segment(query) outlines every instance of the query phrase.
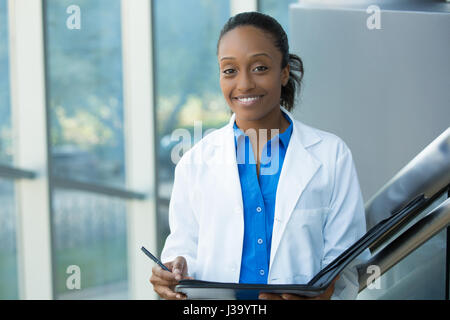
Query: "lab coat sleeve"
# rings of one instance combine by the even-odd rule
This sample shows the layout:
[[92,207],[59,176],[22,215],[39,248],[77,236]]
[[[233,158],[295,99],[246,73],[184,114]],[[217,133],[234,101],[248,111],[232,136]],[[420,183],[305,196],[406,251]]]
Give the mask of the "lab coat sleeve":
[[185,163],[186,158],[182,158],[176,166],[173,187],[169,207],[169,219],[170,233],[165,243],[162,253],[162,261],[165,263],[173,260],[178,256],[182,256],[186,259],[188,267],[188,275],[195,278],[197,248],[198,230],[198,223],[194,213],[190,196],[190,190],[192,190],[192,181],[189,173],[190,165]]
[[[324,253],[322,261],[322,268],[323,268],[359,239],[366,233],[366,227],[364,206],[356,171],[353,161],[351,153],[345,143],[341,142],[340,149],[337,159],[334,176],[334,186],[331,198],[330,209],[326,217],[324,227]],[[370,252],[366,250],[356,259],[346,267],[335,284],[335,288],[331,299],[355,299],[359,290],[358,274],[355,266],[365,260],[370,256]]]

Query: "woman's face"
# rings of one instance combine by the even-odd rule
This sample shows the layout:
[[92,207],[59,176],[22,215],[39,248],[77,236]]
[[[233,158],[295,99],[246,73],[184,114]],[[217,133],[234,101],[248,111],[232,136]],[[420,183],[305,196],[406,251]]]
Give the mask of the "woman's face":
[[282,54],[275,46],[273,40],[269,34],[255,27],[249,26],[242,26],[227,32],[220,41],[218,51],[218,57],[220,72],[220,83],[223,94],[232,111],[236,114],[236,118],[248,121],[258,120],[263,118],[280,105],[281,88],[289,81],[289,65],[281,69]]

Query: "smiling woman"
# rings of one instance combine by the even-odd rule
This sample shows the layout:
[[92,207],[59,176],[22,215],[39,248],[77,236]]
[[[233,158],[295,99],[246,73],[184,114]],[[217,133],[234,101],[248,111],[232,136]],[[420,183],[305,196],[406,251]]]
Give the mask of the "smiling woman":
[[[181,299],[186,297],[173,290],[180,279],[192,279],[222,282],[262,284],[278,284],[307,283],[324,267],[363,235],[366,227],[362,197],[350,150],[342,140],[334,135],[308,126],[293,118],[291,112],[303,75],[302,59],[290,53],[286,33],[276,20],[269,16],[256,12],[245,12],[230,18],[221,31],[217,47],[217,56],[220,73],[220,85],[224,99],[233,113],[228,124],[208,135],[182,156],[175,169],[175,177],[169,209],[170,234],[166,241],[161,257],[171,272],[154,267],[151,281],[157,294],[166,299]],[[359,287],[356,270],[350,268],[336,277],[324,293],[315,299],[344,298],[355,299]],[[306,299],[302,296],[265,294],[245,298],[286,299]]]
[[[255,126],[262,128],[273,128],[278,126],[284,131],[288,125],[288,121],[281,116],[280,105],[291,111],[294,106],[295,95],[299,90],[304,71],[302,60],[297,56],[289,53],[289,47],[287,37],[284,31],[275,19],[259,13],[251,13],[246,15],[237,15],[229,19],[221,31],[217,46],[217,53],[220,71],[220,83],[223,94],[230,108],[236,115],[237,126],[245,130]],[[277,120],[277,123],[267,123],[269,119]],[[252,121],[252,125],[247,121]],[[259,121],[258,125],[254,121]]]
[[232,30],[226,33],[221,40],[218,50],[218,56],[220,63],[220,85],[225,98],[232,111],[236,114],[236,119],[238,126],[245,125],[241,121],[263,121],[270,118],[274,111],[277,111],[278,119],[281,119],[281,114],[279,109],[281,88],[286,85],[289,75],[289,64],[281,69],[281,53],[267,40],[267,36],[261,30],[251,26],[244,26]]

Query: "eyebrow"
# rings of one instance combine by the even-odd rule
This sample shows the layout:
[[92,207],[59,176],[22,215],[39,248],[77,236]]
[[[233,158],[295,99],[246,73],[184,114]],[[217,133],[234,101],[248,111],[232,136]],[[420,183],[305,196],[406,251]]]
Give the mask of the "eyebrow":
[[[272,60],[272,57],[266,53],[258,53],[254,54],[250,57],[261,56],[266,56]],[[235,57],[223,57],[219,60],[221,61],[227,59],[235,59]]]

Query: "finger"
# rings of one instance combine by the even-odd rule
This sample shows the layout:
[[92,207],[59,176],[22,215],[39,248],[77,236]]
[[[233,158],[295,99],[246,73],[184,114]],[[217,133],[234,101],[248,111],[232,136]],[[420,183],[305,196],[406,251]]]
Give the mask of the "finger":
[[168,280],[164,278],[161,277],[161,273],[160,270],[154,270],[153,268],[152,273],[152,274],[150,278],[150,282],[155,285],[155,284],[166,285],[170,285],[177,284],[177,282],[173,276],[172,277],[172,278]]
[[181,293],[177,293],[176,296],[177,299],[180,300],[186,300],[187,298],[187,296],[185,294]]
[[327,289],[326,291],[331,291],[329,292],[333,293],[335,286],[336,282],[339,280],[340,276],[339,274],[331,283]]
[[281,296],[277,294],[269,293],[260,293],[258,298],[264,300],[283,300]]
[[333,278],[332,284],[334,284],[338,279],[339,281],[340,275],[341,274],[338,274],[335,278],[334,280]]
[[174,291],[174,287],[162,287],[164,294],[169,300],[186,300],[187,298],[187,296],[183,293]]
[[299,296],[301,295],[289,294],[286,293],[281,295],[282,299],[287,300],[308,300],[310,299],[309,297]]
[[171,272],[164,270],[160,267],[158,266],[154,266],[152,269],[152,273],[156,276],[167,281],[174,281],[175,279],[175,275]]
[[331,297],[334,291],[335,286],[335,282],[339,279],[338,278],[337,276],[324,292],[320,295],[315,298],[318,300],[330,300]]
[[153,277],[152,277],[150,282],[154,285],[152,286],[168,286],[168,287],[177,285],[178,283],[178,281],[174,280],[171,281],[165,280],[161,278],[155,276]]
[[185,259],[182,257],[177,257],[174,261],[172,271],[175,276],[176,281],[177,280],[181,280],[182,279],[183,271],[185,267]]
[[158,286],[154,287],[155,291],[164,299],[170,300],[174,300],[177,299],[177,294],[168,287],[162,286]]

